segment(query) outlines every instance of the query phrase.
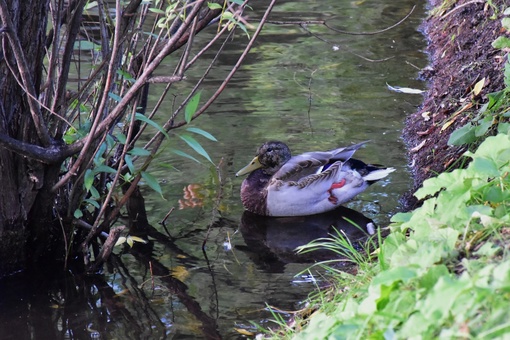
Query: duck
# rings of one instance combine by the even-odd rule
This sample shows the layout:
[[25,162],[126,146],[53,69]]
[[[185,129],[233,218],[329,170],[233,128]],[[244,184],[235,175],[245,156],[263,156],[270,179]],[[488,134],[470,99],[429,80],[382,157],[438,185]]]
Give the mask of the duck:
[[367,164],[360,160],[351,158],[355,152],[369,141],[359,143],[326,151],[307,152],[292,157],[290,148],[282,141],[268,141],[258,148],[256,155],[250,163],[236,173],[236,177],[248,174],[242,183],[240,192],[241,200],[245,209],[257,215],[279,217],[302,216],[318,214],[330,211],[349,201],[365,190],[372,184],[388,176],[396,168]]

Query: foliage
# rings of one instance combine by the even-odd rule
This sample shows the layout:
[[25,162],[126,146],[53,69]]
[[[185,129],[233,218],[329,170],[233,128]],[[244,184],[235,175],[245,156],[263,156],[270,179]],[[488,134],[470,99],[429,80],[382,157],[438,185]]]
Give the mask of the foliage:
[[[304,330],[294,335],[295,339],[355,338],[387,339],[410,338],[418,336],[422,338],[451,338],[462,337],[491,338],[510,333],[510,325],[506,317],[507,306],[510,302],[510,257],[506,245],[510,228],[510,147],[510,135],[502,133],[486,139],[475,153],[465,153],[473,160],[468,167],[427,180],[416,194],[418,198],[426,198],[423,206],[410,213],[401,213],[394,216],[390,234],[383,242],[377,254],[379,262],[368,262],[361,252],[350,256],[362,265],[356,276],[344,273],[335,275],[332,300],[324,301],[325,292],[321,293],[322,301],[310,305],[322,306],[313,316]],[[337,238],[328,247],[336,246],[341,251],[347,250],[345,241]],[[350,252],[357,252],[351,247]]]
[[[8,53],[0,62],[0,69],[16,86],[14,93],[27,93],[21,99],[32,114],[13,118],[18,123],[2,122],[6,126],[14,126],[10,131],[0,128],[0,157],[18,157],[38,167],[33,173],[44,173],[33,195],[46,197],[40,200],[29,198],[25,202],[36,202],[37,210],[32,206],[20,207],[23,217],[32,220],[28,234],[48,235],[46,221],[54,221],[58,226],[56,239],[63,235],[66,251],[98,250],[98,235],[112,227],[135,192],[141,195],[138,187],[142,183],[163,196],[162,188],[150,171],[151,164],[165,146],[178,155],[196,161],[201,157],[215,164],[201,143],[203,139],[217,141],[209,132],[196,126],[195,121],[221,93],[244,59],[263,26],[266,16],[250,38],[247,30],[249,26],[243,17],[248,1],[200,0],[191,2],[182,0],[157,0],[118,2],[88,1],[66,2],[47,0],[46,8],[48,15],[29,22],[47,35],[34,40],[42,41],[38,69],[31,70],[21,47],[32,43],[19,40],[22,35],[14,31],[18,28],[10,19],[27,16],[17,13],[4,2],[0,2],[1,35]],[[206,95],[201,90],[204,81],[211,76],[217,79],[214,66],[225,45],[231,42],[238,27],[251,39],[236,40],[235,45],[246,44],[236,62],[215,91]],[[211,37],[205,42],[194,36],[211,24],[215,24]],[[173,112],[163,112],[160,108],[169,93],[173,101]],[[37,74],[41,80],[39,89],[30,82],[29,74]],[[20,182],[20,190],[32,186],[34,179],[27,175],[28,184]],[[191,82],[185,77],[192,69],[194,77]],[[200,155],[196,159],[185,147]],[[199,63],[206,56],[214,56],[209,60]],[[274,0],[267,8],[267,15],[274,4]],[[184,148],[177,146],[181,140],[185,142]],[[136,213],[132,212],[131,220],[136,219]],[[176,58],[165,58],[174,53]],[[19,126],[21,131],[13,131]],[[81,227],[89,230],[84,233]]]
[[[500,132],[508,132],[510,128],[510,61],[508,53],[504,67],[504,80],[505,88],[499,91],[487,94],[488,101],[478,110],[478,114],[466,124],[452,133],[448,142],[449,145],[460,145],[478,143],[483,140],[486,136]],[[501,36],[492,43],[494,48],[502,49],[506,49],[510,48],[510,39],[504,36]],[[504,12],[505,17],[501,21],[502,26],[505,30],[510,31],[510,8],[507,8]],[[474,86],[473,92],[473,96],[476,97],[484,85],[485,77]]]

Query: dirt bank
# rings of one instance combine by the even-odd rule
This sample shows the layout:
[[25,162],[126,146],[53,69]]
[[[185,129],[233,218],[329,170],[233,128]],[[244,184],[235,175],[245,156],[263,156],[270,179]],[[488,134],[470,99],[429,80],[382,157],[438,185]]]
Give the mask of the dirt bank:
[[[482,104],[486,102],[488,93],[500,90],[504,87],[503,72],[505,52],[492,48],[491,43],[502,34],[510,35],[502,29],[501,23],[504,0],[492,0],[493,7],[485,0],[460,0],[450,6],[439,7],[444,1],[431,0],[431,6],[437,9],[423,24],[422,28],[429,41],[428,51],[430,58],[430,65],[421,72],[421,76],[429,82],[429,89],[425,96],[421,109],[408,118],[404,132],[404,138],[408,146],[410,163],[414,177],[415,189],[419,187],[424,180],[434,175],[460,166],[459,158],[466,148],[455,146],[448,146],[447,142],[452,131],[466,124],[476,113]],[[481,92],[475,97],[472,90],[475,84],[485,77],[485,84]],[[404,199],[407,210],[412,208],[417,204],[410,195]]]

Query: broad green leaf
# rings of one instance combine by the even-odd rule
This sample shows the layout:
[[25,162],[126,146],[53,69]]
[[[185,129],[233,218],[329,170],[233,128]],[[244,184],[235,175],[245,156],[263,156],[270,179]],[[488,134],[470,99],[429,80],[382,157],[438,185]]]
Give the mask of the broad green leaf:
[[124,144],[122,145],[126,144],[127,138],[124,134],[120,133],[118,133],[115,137],[118,139],[119,143]]
[[510,39],[506,37],[502,36],[501,36],[496,39],[496,40],[492,42],[492,47],[499,49],[509,48],[510,46]]
[[89,191],[93,184],[95,175],[94,171],[91,169],[87,169],[84,175],[84,186],[87,191]]
[[90,189],[91,196],[94,198],[99,199],[100,197],[100,195],[96,188],[93,185]]
[[135,119],[138,120],[142,121],[152,126],[162,133],[165,137],[170,138],[168,134],[163,128],[162,126],[150,119],[144,115],[140,113],[136,113],[135,115]]
[[95,200],[88,198],[83,201],[93,206],[98,209],[100,208],[100,207],[99,203]]
[[217,140],[214,136],[207,132],[199,128],[191,127],[186,129],[188,130],[188,131],[196,133],[201,135],[213,141],[217,141]]
[[199,91],[193,96],[187,104],[185,108],[185,121],[189,124],[198,107],[199,101],[200,101],[201,91]]
[[200,144],[199,142],[189,135],[183,134],[185,135],[179,135],[179,137],[183,140],[198,153],[204,157],[208,160],[213,164],[214,164],[208,154],[205,150]]
[[142,171],[141,174],[142,177],[149,186],[151,188],[155,191],[161,195],[162,195],[162,190],[156,178],[152,175],[144,171]]
[[75,218],[79,219],[79,218],[83,217],[83,213],[80,209],[76,209],[73,214]]
[[150,151],[147,150],[139,147],[135,147],[128,151],[128,154],[136,156],[148,156],[151,154]]
[[180,150],[172,149],[172,153],[173,152],[178,155],[192,160],[198,163],[202,163],[199,160],[188,154]]
[[510,18],[506,17],[504,18],[503,18],[501,22],[502,22],[502,26],[508,31],[510,31]]
[[475,130],[475,128],[470,122],[462,127],[452,132],[450,136],[448,141],[448,145],[452,145],[461,146],[461,145],[473,143],[476,139]]

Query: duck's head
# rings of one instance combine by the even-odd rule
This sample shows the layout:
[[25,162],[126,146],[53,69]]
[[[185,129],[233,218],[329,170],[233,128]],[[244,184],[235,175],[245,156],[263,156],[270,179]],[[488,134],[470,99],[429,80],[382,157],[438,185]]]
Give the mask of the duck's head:
[[265,143],[259,148],[255,157],[247,166],[237,172],[235,176],[239,176],[247,174],[257,169],[262,168],[265,173],[269,175],[272,175],[278,171],[291,157],[291,152],[289,148],[285,143],[278,141],[270,141]]

